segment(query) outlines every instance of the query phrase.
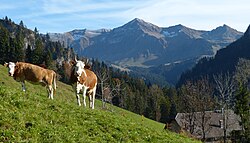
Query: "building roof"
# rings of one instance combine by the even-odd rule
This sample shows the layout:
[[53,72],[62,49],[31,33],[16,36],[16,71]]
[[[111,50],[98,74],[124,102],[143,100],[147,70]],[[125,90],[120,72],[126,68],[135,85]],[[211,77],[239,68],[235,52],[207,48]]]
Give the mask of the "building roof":
[[[191,131],[189,130],[192,129],[192,133],[190,133],[198,138],[202,138],[203,133],[202,132],[202,112],[195,112],[193,113],[178,113],[175,118],[176,121],[179,126],[183,129],[187,131]],[[221,111],[206,111],[205,114],[204,126],[205,130],[205,137],[208,138],[220,138],[224,136],[223,123],[223,116]],[[237,115],[231,110],[225,110],[225,111],[227,135],[228,137],[233,130],[242,130],[242,128],[240,125],[240,117]]]

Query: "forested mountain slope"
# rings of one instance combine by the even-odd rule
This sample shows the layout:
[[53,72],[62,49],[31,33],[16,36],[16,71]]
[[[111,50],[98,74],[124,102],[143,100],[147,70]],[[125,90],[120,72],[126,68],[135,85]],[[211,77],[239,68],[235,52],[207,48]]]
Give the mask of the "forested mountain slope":
[[218,51],[214,58],[205,58],[201,59],[198,63],[193,69],[188,71],[182,75],[179,84],[181,84],[188,80],[195,79],[199,78],[199,77],[208,75],[211,77],[214,75],[222,73],[228,73],[226,72],[232,73],[236,70],[236,66],[240,58],[249,59],[250,59],[250,28],[249,26],[243,36],[236,41],[232,43],[225,48]]

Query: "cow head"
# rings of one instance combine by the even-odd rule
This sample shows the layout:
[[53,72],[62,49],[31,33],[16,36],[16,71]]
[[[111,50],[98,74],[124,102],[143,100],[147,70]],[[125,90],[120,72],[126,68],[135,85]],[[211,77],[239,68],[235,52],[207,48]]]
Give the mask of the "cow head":
[[86,75],[84,67],[85,67],[85,66],[84,62],[83,62],[79,60],[79,61],[75,59],[75,65],[74,69],[75,67],[74,74],[75,76],[80,77],[82,74],[83,73]]
[[10,63],[5,63],[4,66],[8,67],[8,70],[9,76],[13,76],[15,71],[15,68],[16,64],[12,62],[8,62]]

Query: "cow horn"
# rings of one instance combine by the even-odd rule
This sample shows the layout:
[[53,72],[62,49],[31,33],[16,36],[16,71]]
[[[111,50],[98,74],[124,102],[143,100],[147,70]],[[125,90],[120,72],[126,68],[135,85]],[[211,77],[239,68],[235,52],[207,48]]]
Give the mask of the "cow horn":
[[74,62],[77,62],[77,58],[76,55],[74,60],[76,61]]

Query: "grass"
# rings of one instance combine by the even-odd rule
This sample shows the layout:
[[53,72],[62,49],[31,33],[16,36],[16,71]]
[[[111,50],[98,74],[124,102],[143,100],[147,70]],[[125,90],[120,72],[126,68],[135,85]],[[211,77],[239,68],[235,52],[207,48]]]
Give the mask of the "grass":
[[101,102],[96,99],[96,109],[92,110],[88,108],[79,107],[77,106],[75,97],[71,86],[58,82],[58,89],[53,101],[49,100],[45,88],[39,85],[34,85],[27,83],[27,92],[21,92],[21,84],[13,80],[7,73],[7,69],[0,65],[0,142],[91,142],[154,142],[171,142],[175,143],[182,142],[200,142],[181,135],[173,133],[169,131],[163,130],[165,124],[159,123],[154,121],[116,107],[108,105],[112,108],[112,112],[108,110],[101,109]]

